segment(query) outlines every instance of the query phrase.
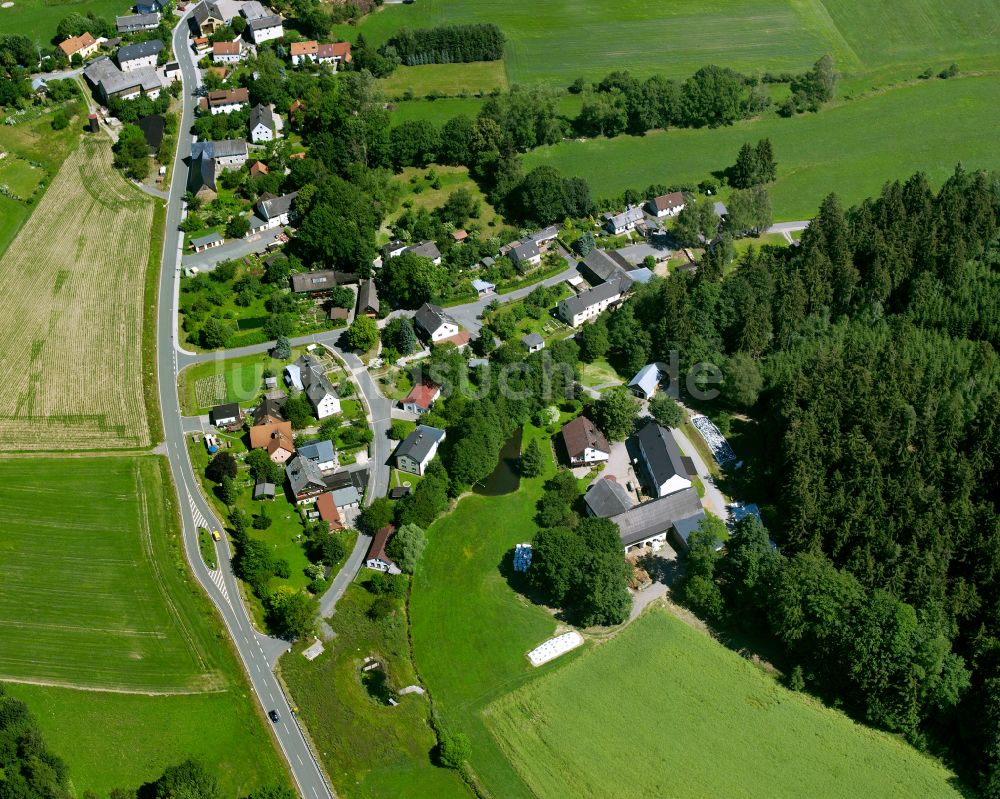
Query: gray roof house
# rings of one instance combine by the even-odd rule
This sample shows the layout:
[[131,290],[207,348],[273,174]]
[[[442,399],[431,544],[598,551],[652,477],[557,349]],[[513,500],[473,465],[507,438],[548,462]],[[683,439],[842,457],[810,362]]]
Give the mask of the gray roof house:
[[661,377],[659,369],[655,364],[647,364],[636,374],[628,384],[628,387],[634,395],[641,399],[647,399],[651,398],[658,388]]
[[243,415],[239,403],[230,403],[214,406],[210,412],[210,423],[217,427],[223,427],[231,425],[238,421],[242,424]]
[[118,49],[116,58],[119,65],[124,70],[129,62],[142,60],[157,56],[164,48],[164,43],[158,39],[127,45]]
[[618,526],[621,543],[625,552],[633,548],[665,541],[668,533],[673,532],[674,538],[680,549],[686,551],[688,538],[706,516],[696,491],[693,486],[664,497],[643,503],[610,518]]
[[527,263],[532,264],[536,264],[540,262],[540,252],[536,243],[532,240],[528,240],[517,245],[510,250],[510,254],[511,260],[518,264],[522,264]]
[[424,425],[418,425],[399,446],[395,454],[397,469],[419,475],[423,475],[426,467],[436,454],[439,445],[446,437],[446,431]]
[[632,286],[632,279],[623,273],[620,277],[608,281],[588,290],[560,301],[558,308],[559,314],[564,321],[575,327],[594,319],[621,299]]
[[297,451],[299,456],[314,462],[320,467],[321,471],[328,471],[336,468],[338,463],[336,452],[332,441],[328,440],[320,440],[318,441],[308,442],[297,447]]
[[285,469],[291,489],[297,501],[301,503],[315,497],[328,489],[319,464],[307,458],[296,456],[287,464]]
[[361,282],[359,286],[357,304],[358,312],[365,315],[377,316],[380,310],[380,304],[374,280],[368,279]]
[[440,265],[441,261],[441,254],[435,242],[428,240],[408,247],[403,251],[419,256],[430,258],[436,265]]
[[160,19],[160,14],[156,12],[139,14],[120,16],[116,17],[116,28],[119,33],[129,33],[138,31],[155,29],[159,25]]
[[333,385],[326,376],[323,365],[310,355],[302,355],[292,364],[285,368],[286,376],[291,385],[297,389],[305,392],[313,406],[319,420],[340,412],[341,408],[339,397]]
[[632,508],[635,504],[631,496],[615,478],[610,476],[596,480],[588,489],[584,499],[589,514],[596,517],[609,518],[617,516]]
[[459,330],[459,324],[440,307],[426,302],[417,311],[414,318],[417,325],[434,341],[449,337],[457,334]]
[[618,277],[635,267],[617,252],[594,249],[583,259],[580,265],[580,270],[584,277],[594,286],[607,282],[614,277]]
[[606,222],[605,226],[612,234],[619,234],[633,229],[637,224],[643,220],[643,212],[641,206],[629,206],[622,213],[606,215]]
[[691,486],[687,464],[683,460],[680,450],[670,431],[650,419],[636,434],[640,455],[653,487],[653,492],[658,497],[663,497]]
[[276,495],[276,487],[274,483],[263,481],[255,483],[253,494],[253,499],[274,499]]
[[333,501],[337,508],[352,507],[359,505],[361,497],[357,488],[353,485],[348,485],[331,491]]
[[256,142],[273,140],[276,129],[274,114],[269,106],[258,104],[251,109],[248,123],[252,141]]

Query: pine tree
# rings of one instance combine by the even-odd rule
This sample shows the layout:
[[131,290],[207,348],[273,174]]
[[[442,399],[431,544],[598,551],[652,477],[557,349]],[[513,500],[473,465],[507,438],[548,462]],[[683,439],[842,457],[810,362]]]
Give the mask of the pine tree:
[[756,184],[756,177],[758,173],[757,152],[749,143],[745,143],[740,149],[732,171],[731,186],[740,189],[747,189]]
[[222,480],[219,491],[220,497],[227,506],[232,507],[235,503],[238,496],[238,488],[234,479],[228,475],[225,475]]
[[537,439],[533,439],[530,443],[521,457],[521,474],[525,477],[536,477],[541,474],[543,465],[542,451]]
[[757,184],[773,182],[776,178],[776,164],[771,143],[767,137],[758,141],[755,150],[757,172],[755,176]]

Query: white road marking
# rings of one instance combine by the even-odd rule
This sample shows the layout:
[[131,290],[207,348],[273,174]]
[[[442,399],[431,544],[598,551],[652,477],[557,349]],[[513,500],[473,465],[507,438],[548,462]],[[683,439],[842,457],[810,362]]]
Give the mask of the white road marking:
[[296,757],[301,767],[304,764],[301,757],[298,753],[296,753]]

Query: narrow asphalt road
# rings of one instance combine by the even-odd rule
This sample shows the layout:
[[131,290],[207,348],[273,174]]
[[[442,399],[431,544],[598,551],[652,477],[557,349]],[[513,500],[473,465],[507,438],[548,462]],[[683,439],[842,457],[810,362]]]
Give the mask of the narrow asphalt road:
[[184,134],[193,124],[194,97],[192,91],[200,82],[188,45],[188,24],[185,16],[174,31],[173,48],[181,67],[183,83],[183,107],[177,151],[167,206],[164,243],[159,290],[157,332],[157,359],[160,403],[163,418],[165,448],[177,490],[182,521],[185,551],[193,572],[220,613],[239,654],[259,703],[265,712],[276,710],[281,720],[270,724],[300,792],[305,799],[327,799],[334,796],[313,756],[288,702],[270,666],[287,643],[261,635],[255,631],[241,597],[239,586],[231,568],[231,551],[225,539],[215,545],[221,569],[209,572],[201,558],[198,543],[198,526],[222,530],[223,526],[200,491],[187,450],[177,390],[178,354],[175,348],[181,238],[179,232],[191,145],[191,138]]

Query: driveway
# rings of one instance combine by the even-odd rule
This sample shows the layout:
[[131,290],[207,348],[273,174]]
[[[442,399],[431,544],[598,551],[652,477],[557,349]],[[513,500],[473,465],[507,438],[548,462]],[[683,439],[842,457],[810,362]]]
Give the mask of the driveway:
[[251,254],[258,254],[264,252],[268,246],[275,242],[282,229],[277,228],[248,239],[229,240],[221,246],[198,253],[190,253],[182,258],[182,266],[186,268],[196,267],[201,271],[211,271],[219,263],[226,260],[238,259]]

